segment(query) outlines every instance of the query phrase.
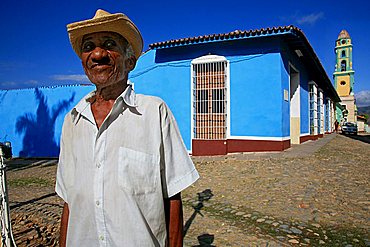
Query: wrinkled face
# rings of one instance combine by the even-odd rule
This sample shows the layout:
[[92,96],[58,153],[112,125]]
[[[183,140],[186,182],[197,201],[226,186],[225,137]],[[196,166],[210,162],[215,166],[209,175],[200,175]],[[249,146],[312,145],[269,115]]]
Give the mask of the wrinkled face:
[[115,84],[116,83],[126,83],[128,72],[134,68],[135,64],[135,57],[127,58],[125,53],[127,45],[127,41],[118,34],[111,32],[97,32],[99,33],[86,34],[83,38],[81,49],[82,51],[81,59],[84,70],[90,81],[98,87],[103,87]]

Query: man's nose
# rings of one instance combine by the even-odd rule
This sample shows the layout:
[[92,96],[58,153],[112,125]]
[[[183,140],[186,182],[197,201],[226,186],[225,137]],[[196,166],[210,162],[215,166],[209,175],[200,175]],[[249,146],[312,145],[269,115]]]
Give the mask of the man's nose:
[[94,61],[99,61],[107,58],[108,54],[107,50],[106,50],[102,48],[97,46],[93,51],[91,55],[91,59],[96,60]]

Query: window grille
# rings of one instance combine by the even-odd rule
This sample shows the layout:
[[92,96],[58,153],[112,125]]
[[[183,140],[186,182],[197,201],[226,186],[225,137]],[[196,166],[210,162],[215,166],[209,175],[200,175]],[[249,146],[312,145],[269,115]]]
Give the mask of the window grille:
[[226,102],[227,61],[226,60],[220,61],[218,60],[214,62],[198,62],[192,64],[193,88],[193,113],[194,139],[204,139],[219,140],[226,139]]
[[327,98],[325,106],[325,131],[329,132],[330,130],[330,104],[331,106],[330,100],[331,99]]
[[321,102],[320,94],[317,94],[317,112],[318,122],[317,120],[318,124],[318,133],[320,133],[321,125],[320,126],[321,122],[321,118],[320,120],[321,113],[320,109],[321,110],[320,102]]
[[319,125],[318,130],[319,134],[323,134],[324,132],[324,120],[325,122],[324,115],[324,104],[323,97],[324,99],[323,92],[320,90],[318,93],[318,101],[317,99],[318,105],[318,109],[319,107],[318,114],[319,114],[318,117]]
[[317,134],[318,126],[318,118],[317,120],[318,114],[317,93],[317,89],[315,85],[313,84],[309,84],[309,89],[310,113],[310,134],[313,135]]

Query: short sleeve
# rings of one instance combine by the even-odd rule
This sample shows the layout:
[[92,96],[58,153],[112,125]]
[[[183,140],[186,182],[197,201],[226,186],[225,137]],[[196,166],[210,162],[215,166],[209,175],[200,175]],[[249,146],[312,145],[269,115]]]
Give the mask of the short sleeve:
[[57,168],[56,181],[55,191],[64,201],[68,203],[68,193],[67,189],[70,182],[72,178],[71,173],[72,159],[71,145],[70,145],[72,133],[71,132],[71,120],[69,114],[66,115],[63,125],[61,138],[60,143],[60,151],[58,164]]
[[161,154],[162,178],[162,183],[164,191],[164,196],[169,198],[175,195],[185,189],[196,181],[200,177],[188,153],[184,144],[176,122],[169,108],[163,103],[161,106],[162,136],[162,150]]

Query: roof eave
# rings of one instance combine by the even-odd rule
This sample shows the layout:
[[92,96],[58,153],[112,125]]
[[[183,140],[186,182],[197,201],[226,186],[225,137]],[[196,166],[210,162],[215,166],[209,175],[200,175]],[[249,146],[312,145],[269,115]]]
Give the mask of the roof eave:
[[[333,101],[337,102],[341,101],[328,76],[320,61],[308,40],[301,29],[292,25],[288,26],[268,28],[264,29],[259,29],[244,31],[237,30],[229,33],[205,35],[201,36],[187,38],[177,39],[161,42],[154,43],[148,46],[151,49],[164,49],[168,48],[193,45],[207,43],[227,41],[266,37],[271,36],[282,36],[282,38],[287,37],[286,40],[293,49],[298,48],[303,49],[303,57],[307,57],[313,61],[313,63],[309,61],[306,63],[314,65],[314,66],[319,73],[319,79],[328,91]],[[288,40],[295,41],[289,43]]]

